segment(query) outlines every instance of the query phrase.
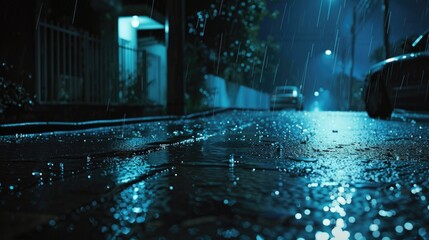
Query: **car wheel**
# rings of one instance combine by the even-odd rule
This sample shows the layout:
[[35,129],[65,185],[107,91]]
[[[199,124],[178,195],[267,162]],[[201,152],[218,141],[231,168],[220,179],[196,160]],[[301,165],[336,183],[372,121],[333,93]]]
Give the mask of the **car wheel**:
[[388,93],[387,95],[386,87],[378,81],[371,81],[368,86],[366,91],[365,104],[366,110],[368,114],[371,118],[377,118],[386,119],[390,118],[391,114],[392,114],[393,108],[389,100]]

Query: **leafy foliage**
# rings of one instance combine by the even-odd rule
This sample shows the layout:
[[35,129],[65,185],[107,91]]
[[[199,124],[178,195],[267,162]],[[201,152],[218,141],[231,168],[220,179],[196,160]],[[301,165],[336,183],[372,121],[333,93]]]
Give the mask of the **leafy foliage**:
[[206,1],[194,0],[187,2],[187,36],[188,44],[186,50],[187,57],[186,61],[190,68],[199,70],[194,70],[188,69],[188,75],[187,79],[195,82],[187,82],[191,90],[199,94],[194,84],[199,84],[195,81],[202,81],[205,74],[212,74],[220,76],[228,81],[267,91],[271,90],[264,84],[268,78],[271,82],[274,76],[278,60],[277,54],[279,46],[271,38],[264,36],[266,39],[260,39],[259,33],[261,22],[266,17],[275,17],[279,14],[276,12],[270,13],[267,8],[266,1],[256,0],[232,0],[226,1],[222,0]]
[[[417,36],[413,36],[410,38],[401,39],[393,43],[390,43],[389,47],[390,51],[390,57],[409,53],[414,52],[414,51],[411,46],[412,43],[416,37]],[[384,57],[384,46],[382,45],[373,50],[370,56],[370,61],[373,63],[379,62],[385,60]]]
[[10,66],[3,62],[0,68],[0,115],[5,115],[11,112],[17,113],[27,111],[32,107],[34,103],[33,99],[22,86],[14,82],[17,78],[22,77],[15,69],[13,66]]

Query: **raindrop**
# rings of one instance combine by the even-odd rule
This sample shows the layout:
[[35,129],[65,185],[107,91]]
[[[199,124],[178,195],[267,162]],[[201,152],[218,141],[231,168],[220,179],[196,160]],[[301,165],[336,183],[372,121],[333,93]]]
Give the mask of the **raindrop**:
[[362,233],[358,232],[354,234],[354,238],[357,239],[363,239],[363,237]]
[[404,228],[407,230],[411,231],[413,228],[413,224],[409,222],[407,222],[404,224]]
[[234,158],[234,154],[230,154],[229,161],[230,167],[234,167],[235,162]]
[[122,227],[121,230],[122,233],[126,235],[128,235],[131,231],[131,229],[127,227]]
[[373,232],[378,231],[379,228],[377,224],[372,224],[369,226],[369,230]]
[[328,219],[323,219],[322,224],[325,226],[329,226],[330,222],[330,220]]
[[418,232],[421,237],[422,235],[422,237],[426,235],[426,230],[423,228],[419,228]]
[[135,207],[132,209],[132,213],[133,212],[138,214],[143,212],[143,209],[139,207]]
[[398,233],[402,233],[404,229],[402,226],[398,225],[395,227],[395,231]]
[[317,233],[316,231],[315,238],[317,240],[325,240],[329,239],[329,234],[325,232],[322,232],[318,231]]
[[379,231],[374,231],[372,234],[373,237],[376,238],[380,237],[380,235],[381,235]]
[[305,230],[305,231],[310,233],[311,232],[313,231],[313,227],[310,225],[306,225]]
[[72,24],[74,24],[76,13],[76,12],[78,1],[76,0],[75,2],[74,9],[73,13]]
[[395,215],[395,211],[392,210],[392,211],[379,210],[379,215],[383,217],[391,217]]
[[345,224],[343,219],[341,218],[340,218],[336,220],[336,226],[342,229],[343,228],[345,227]]
[[43,175],[42,172],[37,171],[33,171],[35,172],[32,172],[32,176],[42,176]]
[[264,239],[261,235],[257,235],[256,238],[256,240],[264,240]]
[[56,221],[53,219],[52,218],[49,222],[50,227],[51,226],[55,226],[56,225]]
[[342,204],[340,205],[345,205],[346,203],[346,201],[344,197],[341,196],[337,198],[338,203]]
[[154,7],[154,0],[152,0],[152,3],[150,17],[152,18]]
[[420,185],[414,184],[412,188],[411,189],[412,194],[416,194],[421,192],[422,191],[422,187],[418,186]]

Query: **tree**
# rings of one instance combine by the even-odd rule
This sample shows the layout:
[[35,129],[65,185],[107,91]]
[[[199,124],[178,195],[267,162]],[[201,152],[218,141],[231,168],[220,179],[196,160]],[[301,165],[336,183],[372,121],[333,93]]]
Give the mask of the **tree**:
[[[23,85],[18,83],[24,81],[23,77],[20,71],[12,65],[8,65],[4,63],[0,65],[0,120],[5,121],[5,119],[14,121],[15,119],[13,118],[31,109],[34,103],[34,98],[21,86]],[[27,75],[27,79],[24,80],[29,82],[30,75]]]
[[278,62],[278,58],[277,54],[279,47],[277,43],[271,38],[259,39],[260,22],[266,17],[276,17],[279,12],[269,12],[265,1],[257,0],[244,0],[246,1],[232,0],[227,1],[221,0],[209,1],[193,0],[187,1],[187,39],[188,43],[186,49],[188,69],[188,90],[193,90],[196,94],[200,94],[194,84],[201,83],[204,75],[209,74],[217,75],[231,82],[252,87],[267,91],[272,90],[265,84],[268,80],[272,82]]
[[[413,36],[412,36],[407,38],[399,40],[393,43],[390,43],[389,47],[391,56],[396,56],[405,54],[413,52],[412,48],[410,47],[412,42],[414,41],[411,41],[417,37]],[[378,47],[373,50],[370,56],[370,60],[372,63],[376,63],[385,60],[384,55],[385,57],[385,46],[383,45]]]

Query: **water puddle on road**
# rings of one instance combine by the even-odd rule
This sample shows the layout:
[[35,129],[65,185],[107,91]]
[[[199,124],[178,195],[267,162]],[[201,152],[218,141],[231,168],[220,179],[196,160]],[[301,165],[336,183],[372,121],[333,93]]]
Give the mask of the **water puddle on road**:
[[[424,180],[425,170],[415,171],[429,167],[424,163],[415,162],[407,163],[394,163],[393,169],[401,169],[402,174],[412,173],[421,177],[423,182],[410,184],[405,176],[385,173],[375,174],[368,173],[386,167],[387,161],[373,161],[341,162],[337,159],[311,159],[297,160],[270,154],[275,150],[276,146],[251,140],[241,141],[235,140],[219,141],[225,136],[218,136],[205,141],[193,143],[189,145],[177,145],[147,155],[151,161],[169,163],[167,169],[131,185],[110,197],[102,200],[102,204],[96,205],[75,214],[76,221],[68,222],[74,229],[70,234],[90,231],[84,227],[89,218],[93,228],[99,229],[97,233],[91,235],[112,238],[158,238],[215,239],[221,238],[232,239],[331,239],[357,239],[366,238],[395,239],[411,236],[427,236],[425,223],[429,220],[421,211],[428,212],[427,193],[428,181]],[[58,222],[54,228],[48,228],[42,235],[52,236],[52,231],[68,226]],[[127,175],[118,169],[116,175]],[[136,171],[132,169],[123,170],[127,172]]]
[[[414,160],[378,159],[373,156],[382,156],[382,146],[361,146],[360,139],[347,132],[348,126],[337,128],[311,129],[306,122],[294,121],[281,124],[279,119],[271,119],[240,128],[234,123],[223,132],[205,132],[192,138],[202,137],[202,140],[187,141],[187,131],[179,128],[177,133],[162,138],[151,146],[157,148],[152,151],[93,157],[81,159],[81,170],[77,176],[55,183],[49,188],[44,187],[36,188],[42,195],[35,195],[22,191],[23,196],[38,196],[37,201],[44,202],[51,198],[59,197],[61,204],[49,209],[57,214],[47,222],[43,222],[24,237],[59,238],[65,234],[71,238],[87,237],[92,238],[119,239],[306,239],[385,239],[427,238],[429,215],[428,193],[429,183],[427,176],[429,162]],[[67,162],[62,168],[55,161],[52,166],[36,167],[26,175],[36,179],[49,174],[49,170],[68,173],[72,167]],[[61,194],[71,198],[70,192],[77,195],[72,201],[81,201],[73,205]],[[364,149],[369,155],[353,155],[358,149]],[[6,185],[1,185],[3,191],[9,192]],[[274,126],[270,133],[268,126]],[[40,207],[36,202],[33,207]]]

